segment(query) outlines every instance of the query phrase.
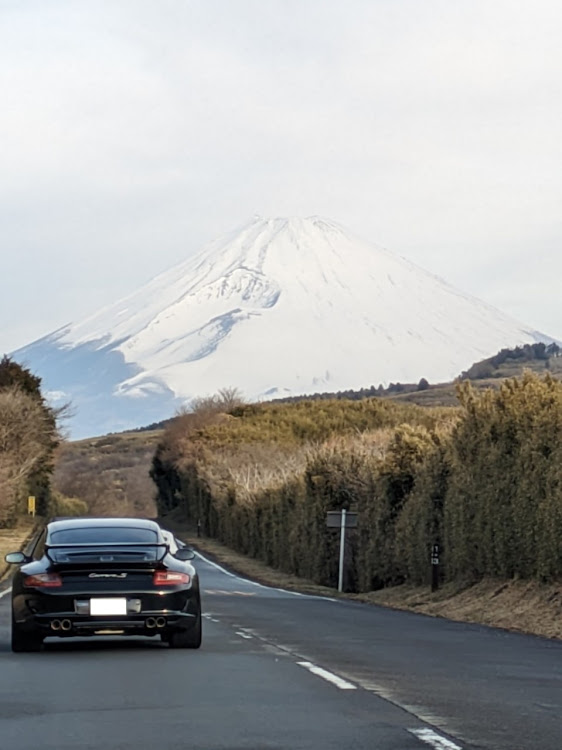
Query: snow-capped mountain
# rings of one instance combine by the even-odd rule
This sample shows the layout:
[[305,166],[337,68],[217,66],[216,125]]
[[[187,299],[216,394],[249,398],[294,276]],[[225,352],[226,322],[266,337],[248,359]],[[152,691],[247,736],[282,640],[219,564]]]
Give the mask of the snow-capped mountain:
[[209,395],[226,386],[238,386],[248,399],[256,399],[362,387],[380,383],[451,380],[473,363],[505,347],[549,339],[482,302],[455,289],[397,255],[358,238],[335,223],[319,218],[255,218],[248,225],[211,243],[198,254],[162,274],[130,296],[13,353],[41,376],[45,387],[70,399],[76,410],[73,433],[83,435],[137,426],[170,416],[174,408],[196,396]]

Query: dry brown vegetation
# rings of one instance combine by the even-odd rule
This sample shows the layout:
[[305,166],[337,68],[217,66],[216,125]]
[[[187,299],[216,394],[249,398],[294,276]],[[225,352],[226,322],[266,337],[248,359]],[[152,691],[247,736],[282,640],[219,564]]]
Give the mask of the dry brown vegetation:
[[13,517],[18,496],[18,492],[22,484],[39,465],[45,456],[45,444],[50,434],[50,425],[47,421],[41,403],[36,399],[22,391],[16,386],[0,390],[0,525],[5,524]]
[[27,513],[27,497],[34,496],[36,503],[36,512],[47,516],[52,498],[50,488],[50,478],[53,467],[53,454],[59,440],[58,422],[66,415],[67,406],[54,410],[46,402],[41,392],[41,379],[9,357],[5,356],[0,359],[0,528],[17,525],[19,518]]
[[504,381],[497,390],[476,391],[467,381],[457,386],[458,409],[423,408],[383,399],[346,400],[250,405],[196,423],[185,418],[164,433],[154,459],[152,474],[159,488],[158,503],[161,515],[180,507],[189,520],[200,519],[204,534],[288,574],[305,577],[321,585],[333,585],[337,577],[337,537],[325,525],[327,510],[351,509],[359,511],[358,530],[350,534],[346,588],[364,593],[401,584],[424,585],[430,580],[430,550],[435,543],[441,548],[441,582],[472,584],[488,577],[532,579],[552,583],[562,576],[562,385],[549,374],[542,378],[528,371],[522,378]]
[[535,581],[495,579],[486,578],[474,584],[462,586],[454,583],[445,584],[439,591],[432,593],[426,588],[401,586],[360,595],[361,600],[394,608],[415,611],[433,616],[445,617],[452,620],[475,623],[553,638],[562,638],[562,587],[560,583],[540,583]]
[[0,389],[0,527],[13,524],[17,516],[26,510],[24,503],[29,480],[48,460],[50,455],[54,429],[52,416],[37,397],[26,392],[16,385]]
[[[160,432],[140,432],[111,435],[63,444],[58,452],[53,481],[54,489],[66,496],[79,499],[85,503],[89,514],[104,516],[129,516],[154,517],[156,513],[154,501],[155,490],[149,475],[150,464]],[[65,515],[64,508],[59,508],[59,515]]]
[[[458,410],[444,409],[429,410],[378,399],[366,399],[361,401],[327,400],[289,404],[255,404],[238,408],[219,419],[216,415],[206,424],[198,422],[197,427],[185,417],[164,433],[154,460],[152,475],[159,488],[159,510],[162,515],[179,506],[192,518],[200,519],[205,533],[241,551],[289,573],[310,579],[321,584],[332,584],[337,574],[337,539],[324,528],[326,510],[373,502],[374,476],[386,459],[402,449],[407,453],[418,438],[431,442],[436,431],[446,432],[458,417]],[[359,572],[368,580],[373,565],[353,559],[348,586],[356,586]],[[368,526],[386,540],[385,523],[374,521]],[[354,545],[360,551],[357,534]],[[362,512],[367,520],[367,504]]]

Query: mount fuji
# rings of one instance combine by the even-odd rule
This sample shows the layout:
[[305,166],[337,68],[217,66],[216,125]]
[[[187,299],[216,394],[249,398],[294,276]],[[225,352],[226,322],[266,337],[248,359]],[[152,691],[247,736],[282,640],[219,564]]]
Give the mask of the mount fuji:
[[76,414],[70,426],[74,437],[116,431],[164,419],[193,397],[212,394],[222,387],[236,386],[251,400],[364,387],[380,383],[452,380],[466,367],[504,347],[553,340],[512,319],[492,307],[457,290],[399,256],[354,236],[336,223],[320,218],[254,218],[250,223],[204,247],[200,253],[160,275],[134,293],[79,322],[66,326],[12,354],[42,377],[45,390],[72,402]]

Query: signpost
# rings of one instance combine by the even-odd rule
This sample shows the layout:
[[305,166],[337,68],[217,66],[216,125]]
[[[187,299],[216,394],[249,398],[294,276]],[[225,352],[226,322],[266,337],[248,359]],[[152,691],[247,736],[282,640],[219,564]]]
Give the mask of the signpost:
[[333,511],[327,512],[327,528],[340,528],[340,553],[339,564],[338,587],[340,593],[343,589],[343,576],[344,566],[345,544],[345,537],[346,529],[357,527],[357,513],[348,511],[344,509],[340,511]]
[[431,558],[432,580],[431,587],[431,591],[434,592],[438,590],[439,586],[439,569],[440,559],[439,554],[440,552],[438,544],[432,545]]
[[28,496],[28,515],[32,515],[34,517],[36,513],[36,500],[35,496]]

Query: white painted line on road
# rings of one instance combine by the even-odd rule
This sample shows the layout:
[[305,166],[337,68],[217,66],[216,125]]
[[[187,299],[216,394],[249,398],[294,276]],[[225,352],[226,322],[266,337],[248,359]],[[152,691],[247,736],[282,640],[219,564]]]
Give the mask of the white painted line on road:
[[432,746],[436,750],[462,750],[462,748],[453,742],[447,739],[430,729],[413,729],[409,732],[423,742]]
[[388,688],[372,680],[372,676],[369,670],[361,672],[348,673],[340,669],[339,674],[344,678],[364,689],[397,706],[414,716],[422,722],[449,734],[454,734],[449,725],[449,721],[443,717],[429,712],[425,707],[406,703],[404,702]]
[[217,623],[221,621],[220,620],[213,617],[212,614],[208,613],[204,613],[203,612],[202,617],[209,621]]
[[265,585],[237,575],[227,570],[218,564],[210,560],[200,553],[194,550],[196,556],[213,567],[219,570],[228,576],[250,585],[269,590],[272,590],[288,594],[295,596],[333,602],[339,601],[337,599],[292,591]]
[[298,665],[307,669],[312,673],[320,677],[333,684],[340,689],[345,690],[357,690],[356,686],[349,682],[328,671],[316,666],[310,662],[297,662]]
[[238,576],[227,570],[218,564],[210,560],[200,553],[194,550],[196,556],[200,558],[204,561],[222,572],[228,576],[241,580]]
[[237,591],[230,592],[234,595],[247,596],[255,596],[255,592],[246,592],[238,591]]
[[1,599],[12,591],[12,590],[13,589],[9,588],[2,592],[0,592],[0,599]]
[[236,631],[236,635],[249,640],[253,639],[253,636],[241,631]]

